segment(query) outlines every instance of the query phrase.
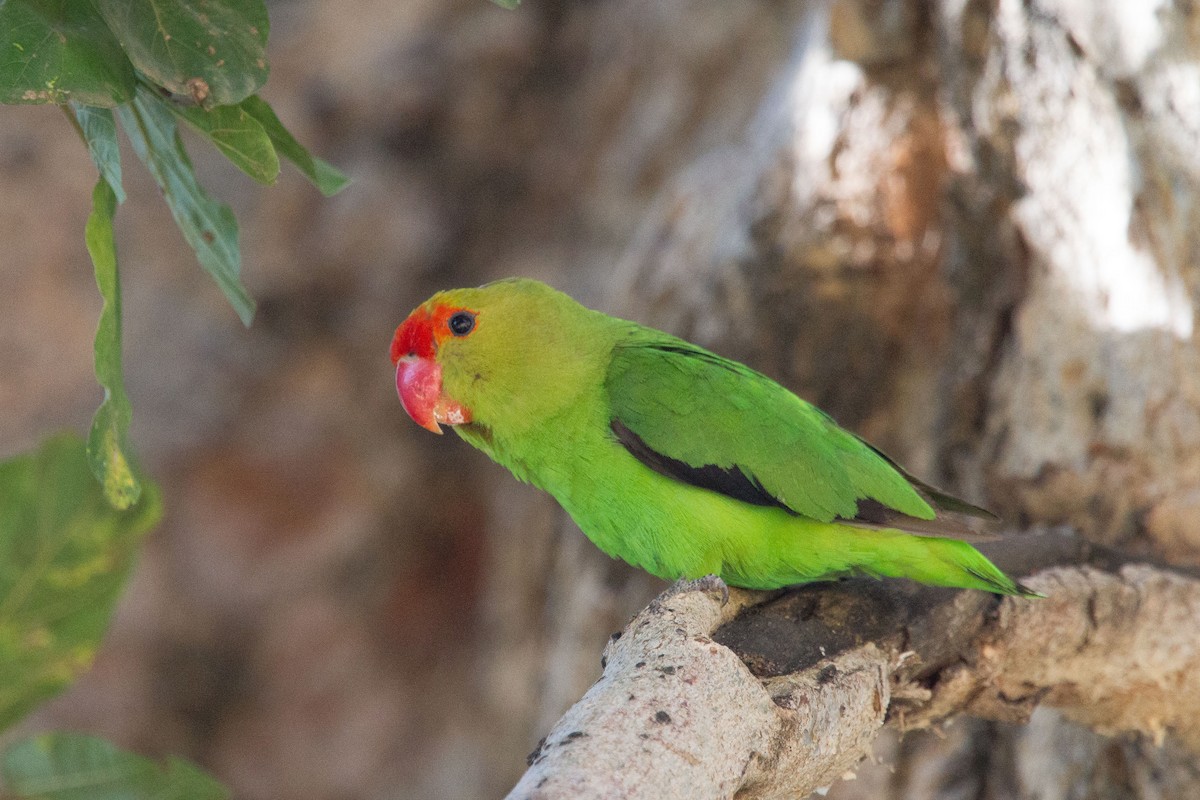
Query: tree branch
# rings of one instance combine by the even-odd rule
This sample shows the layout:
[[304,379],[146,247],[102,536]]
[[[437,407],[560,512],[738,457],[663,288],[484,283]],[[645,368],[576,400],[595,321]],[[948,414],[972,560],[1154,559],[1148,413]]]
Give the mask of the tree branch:
[[845,581],[772,594],[730,590],[728,599],[708,582],[676,584],[642,611],[605,647],[603,676],[545,737],[509,798],[610,797],[768,798],[804,796],[836,779],[858,764],[885,723],[905,729],[925,727],[959,712],[1004,721],[1023,721],[1038,703],[1055,707],[1071,718],[1104,733],[1135,731],[1161,738],[1170,733],[1200,752],[1200,637],[1194,636],[1194,620],[1200,616],[1200,581],[1178,572],[1143,564],[1127,564],[1068,537],[1028,537],[1043,565],[1085,552],[1091,565],[1047,566],[1026,581],[1049,597],[1035,601],[911,585],[905,582]]

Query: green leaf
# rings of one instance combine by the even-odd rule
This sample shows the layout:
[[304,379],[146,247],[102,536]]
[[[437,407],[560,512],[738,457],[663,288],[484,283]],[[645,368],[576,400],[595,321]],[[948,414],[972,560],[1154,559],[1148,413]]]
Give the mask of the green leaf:
[[125,198],[122,182],[120,156],[117,138],[115,117],[110,109],[72,103],[71,108],[78,122],[90,155],[99,172],[114,192],[118,202],[123,203]]
[[517,8],[522,0],[492,0],[493,3],[504,8],[512,10]]
[[69,434],[47,440],[38,451],[0,462],[0,730],[7,728],[27,714],[37,703],[58,693],[90,665],[133,561],[140,538],[161,516],[158,492],[151,483],[146,485],[141,502],[127,511],[118,511],[108,503],[89,469],[83,441]]
[[94,417],[87,445],[89,463],[110,504],[119,509],[127,509],[139,499],[142,487],[135,473],[135,465],[128,439],[131,409],[125,390],[122,370],[121,297],[113,227],[113,216],[116,205],[115,196],[109,184],[102,178],[93,190],[93,209],[86,226],[86,244],[93,263],[96,281],[104,303],[94,343],[94,364],[97,380],[105,391],[105,398]]
[[269,185],[274,183],[279,173],[279,160],[271,140],[261,124],[250,114],[237,105],[229,106],[216,106],[208,110],[197,106],[184,106],[168,102],[168,107],[177,115],[185,120],[210,141],[237,167],[256,181]]
[[288,159],[327,197],[337,193],[346,187],[350,182],[350,178],[322,159],[312,156],[291,134],[284,126],[268,103],[256,94],[242,101],[240,107],[260,123],[280,154]]
[[190,763],[176,758],[169,759],[163,764],[123,750],[100,738],[81,734],[49,733],[17,741],[5,751],[0,769],[8,792],[23,800],[225,800],[231,795],[216,780]]
[[189,96],[198,104],[206,106],[235,104],[259,89],[267,79],[266,46],[269,26],[266,8],[262,0],[92,0],[136,67],[160,85],[177,94]]
[[62,103],[74,101],[96,106],[114,106],[128,100],[134,93],[135,79],[133,67],[110,30],[91,3],[78,0],[4,0],[0,8],[0,103]]
[[249,326],[254,314],[254,303],[240,280],[240,254],[237,223],[231,210],[225,205],[210,198],[196,181],[191,164],[179,138],[174,117],[162,99],[140,86],[131,104],[119,107],[117,113],[135,152],[147,167],[158,184],[178,226],[203,267],[212,275],[244,323]]

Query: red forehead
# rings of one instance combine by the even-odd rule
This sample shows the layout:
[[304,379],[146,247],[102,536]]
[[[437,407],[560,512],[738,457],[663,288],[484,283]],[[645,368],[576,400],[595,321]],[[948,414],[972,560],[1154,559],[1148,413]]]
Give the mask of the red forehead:
[[397,329],[391,344],[391,358],[393,365],[406,355],[414,355],[420,358],[433,358],[440,343],[451,335],[448,326],[448,319],[463,308],[444,305],[437,305],[431,309],[424,305],[414,310],[410,315]]

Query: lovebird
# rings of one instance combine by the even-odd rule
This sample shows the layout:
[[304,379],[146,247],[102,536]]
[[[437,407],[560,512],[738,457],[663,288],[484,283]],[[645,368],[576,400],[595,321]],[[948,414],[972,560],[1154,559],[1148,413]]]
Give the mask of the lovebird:
[[838,426],[831,417],[763,374],[670,334],[592,310],[542,282],[514,277],[478,287],[439,292],[413,311],[396,330],[390,350],[402,407],[417,424],[439,435],[443,424],[523,480],[551,494],[599,549],[666,580],[716,575],[733,587],[767,589],[852,575],[906,578],[932,585],[967,588],[1010,595],[1037,596],[1002,572],[965,540],[975,534],[945,513],[994,519],[992,514],[916,479],[872,445]]

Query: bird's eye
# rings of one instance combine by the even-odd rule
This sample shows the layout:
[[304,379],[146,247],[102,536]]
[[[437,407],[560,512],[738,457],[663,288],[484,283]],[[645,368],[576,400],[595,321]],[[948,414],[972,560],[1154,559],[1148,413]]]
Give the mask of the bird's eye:
[[448,326],[452,333],[457,337],[465,336],[472,331],[475,325],[475,317],[472,313],[464,311],[460,311],[451,316],[448,322]]

